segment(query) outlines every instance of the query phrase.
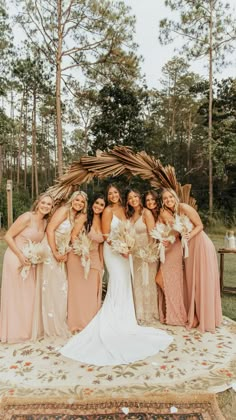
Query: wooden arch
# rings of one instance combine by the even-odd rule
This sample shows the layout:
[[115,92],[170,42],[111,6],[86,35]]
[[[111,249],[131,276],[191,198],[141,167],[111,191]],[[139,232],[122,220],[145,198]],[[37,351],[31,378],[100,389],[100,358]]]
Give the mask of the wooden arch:
[[134,153],[131,148],[123,146],[118,146],[107,152],[97,152],[96,156],[87,156],[81,157],[79,161],[73,162],[64,175],[57,179],[55,185],[49,188],[48,192],[50,192],[56,201],[66,200],[81,184],[90,182],[94,177],[103,178],[110,176],[114,177],[123,174],[129,177],[139,175],[143,180],[148,180],[154,189],[167,188],[171,188],[175,190],[181,201],[189,204],[196,208],[196,200],[190,196],[191,184],[187,184],[183,186],[177,181],[174,167],[169,165],[165,166],[161,164],[160,160],[150,156],[145,151]]

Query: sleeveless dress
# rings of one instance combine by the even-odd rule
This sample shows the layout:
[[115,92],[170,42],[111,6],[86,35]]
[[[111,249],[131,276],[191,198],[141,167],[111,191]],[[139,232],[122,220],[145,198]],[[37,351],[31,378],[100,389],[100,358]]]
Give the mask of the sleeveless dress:
[[188,243],[189,249],[189,257],[185,259],[185,268],[187,291],[188,327],[192,328],[195,311],[199,322],[198,329],[202,332],[208,331],[211,332],[215,332],[215,328],[220,326],[222,322],[222,313],[220,291],[219,273],[216,253],[215,248],[212,242],[205,232],[202,231],[191,239]]
[[[147,357],[156,354],[161,350],[165,350],[173,340],[166,332],[154,328],[137,326],[133,301],[131,279],[129,261],[118,253],[114,253],[109,245],[105,241],[104,248],[104,258],[109,276],[107,293],[101,309],[88,325],[78,334],[71,338],[67,344],[59,352],[66,357],[85,363],[102,366],[109,365],[127,364]],[[120,219],[113,215],[111,226],[111,231],[120,223]]]
[[[134,271],[133,286],[134,303],[136,316],[138,323],[148,323],[159,319],[158,305],[157,286],[155,281],[155,277],[157,272],[157,262],[151,263],[147,263],[137,256],[133,256],[133,267]],[[141,215],[134,224],[136,235],[136,246],[142,248],[148,245],[149,241],[149,236],[146,225],[143,221],[143,215]]]
[[[8,247],[5,253],[3,263],[1,299],[0,330],[1,341],[10,343],[23,342],[31,338],[33,318],[36,281],[36,274],[37,266],[31,266],[27,277],[24,281],[19,270],[21,264],[18,258],[12,250]],[[44,236],[44,231],[38,231],[35,225],[30,225],[24,229],[21,233],[14,238],[15,242],[19,249],[22,249],[29,239],[30,240],[36,243],[40,242]]]
[[164,287],[165,295],[164,294],[160,287],[158,293],[159,301],[159,307],[160,321],[169,325],[186,325],[187,321],[187,315],[184,303],[184,287],[182,247],[179,237],[177,237],[175,242],[167,247],[165,251],[165,262],[160,264],[160,268],[162,275]]
[[103,269],[99,257],[99,244],[103,242],[103,237],[102,233],[97,233],[92,226],[88,236],[92,241],[92,248],[90,252],[90,271],[86,280],[84,276],[84,268],[81,263],[81,257],[74,254],[72,250],[68,256],[67,264],[68,278],[68,325],[71,332],[81,330],[89,323],[96,314],[101,306],[102,278],[102,273]]
[[[45,263],[41,265],[39,272],[39,284],[41,284],[42,290],[41,300],[42,320],[42,328],[44,336],[57,336],[66,337],[70,336],[66,320],[67,318],[67,280],[66,263],[58,263],[54,257],[45,235],[43,243],[47,246],[50,254],[50,264]],[[55,239],[57,248],[63,255],[65,248],[69,246],[72,225],[69,219],[65,219],[58,227],[55,232]],[[38,327],[39,329],[40,322],[38,322]],[[36,335],[34,331],[34,336]]]

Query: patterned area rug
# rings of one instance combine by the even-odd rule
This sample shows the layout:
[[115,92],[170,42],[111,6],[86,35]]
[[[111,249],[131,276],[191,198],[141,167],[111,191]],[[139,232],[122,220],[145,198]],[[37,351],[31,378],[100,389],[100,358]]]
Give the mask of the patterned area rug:
[[224,419],[217,405],[215,396],[207,394],[191,396],[181,395],[166,395],[158,395],[133,399],[110,399],[96,400],[89,402],[83,402],[63,400],[58,401],[52,400],[37,400],[9,398],[4,398],[1,406],[0,419],[9,420],[103,420],[107,419],[112,420],[122,419],[127,420],[202,420],[222,420]]
[[63,357],[58,351],[65,341],[61,339],[42,339],[35,343],[28,342],[23,344],[7,345],[1,344],[0,349],[0,396],[34,396],[38,397],[49,396],[54,397],[75,396],[81,399],[111,397],[129,397],[154,393],[215,393],[223,391],[231,387],[236,381],[236,322],[225,318],[222,327],[214,334],[208,333],[202,334],[195,330],[188,331],[184,328],[165,326],[157,323],[156,326],[167,331],[174,336],[174,341],[165,351],[144,360],[127,365],[121,365],[106,367],[87,365]]

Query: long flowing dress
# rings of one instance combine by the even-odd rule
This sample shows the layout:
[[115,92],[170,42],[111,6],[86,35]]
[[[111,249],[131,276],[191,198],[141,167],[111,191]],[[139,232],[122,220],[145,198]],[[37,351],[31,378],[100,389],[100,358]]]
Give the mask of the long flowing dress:
[[67,264],[68,276],[68,325],[71,332],[75,331],[79,331],[86,327],[86,326],[97,313],[101,306],[102,278],[102,271],[103,269],[99,257],[99,244],[103,242],[103,237],[102,233],[97,233],[92,226],[88,236],[92,241],[92,245],[90,253],[90,270],[87,278],[85,278],[84,272],[84,268],[81,263],[81,257],[75,255],[72,250],[68,256]]
[[[174,339],[165,332],[154,328],[137,326],[133,301],[129,260],[114,252],[106,242],[104,245],[104,258],[109,276],[108,288],[106,297],[100,310],[84,330],[70,339],[68,343],[60,350],[61,354],[69,358],[90,364],[103,366],[108,365],[127,364],[147,357],[157,353],[161,350],[165,350]],[[113,215],[111,226],[111,231],[120,223],[120,219]]]
[[177,237],[175,242],[167,247],[165,251],[165,262],[160,264],[160,268],[162,275],[164,287],[164,294],[160,287],[158,293],[159,301],[159,307],[160,321],[170,325],[186,325],[187,321],[187,315],[184,303],[184,282],[182,256],[182,246],[179,238]]
[[[42,293],[41,297],[42,303],[42,322],[43,332],[45,336],[54,336],[69,337],[70,335],[66,320],[67,320],[67,289],[68,291],[67,277],[66,264],[57,262],[53,255],[45,235],[43,242],[48,249],[50,254],[50,263],[45,263],[41,265],[41,269],[39,271],[39,282],[42,286]],[[62,255],[65,251],[69,244],[71,232],[73,226],[68,217],[58,227],[55,232],[55,239],[57,248]]]
[[218,265],[216,253],[213,243],[203,230],[189,241],[189,257],[185,259],[185,267],[187,290],[188,326],[192,328],[195,312],[199,322],[198,329],[202,332],[208,331],[211,332],[215,332],[215,328],[221,325],[222,321],[222,314]]
[[[135,311],[138,323],[149,323],[159,319],[157,288],[155,278],[157,271],[157,263],[148,263],[142,260],[136,253],[133,257],[133,269],[134,273],[133,282],[133,291]],[[141,215],[134,224],[136,235],[136,248],[145,248],[149,242],[149,236],[146,225],[143,220],[143,215]]]
[[[3,264],[1,302],[0,327],[0,331],[1,341],[10,343],[23,342],[31,338],[33,318],[36,280],[36,266],[31,266],[26,279],[23,279],[19,269],[21,265],[20,261],[14,252],[8,247],[5,253]],[[27,227],[14,238],[15,242],[19,249],[22,249],[29,239],[30,240],[36,243],[40,242],[44,236],[44,231],[38,231],[37,227],[33,224]]]

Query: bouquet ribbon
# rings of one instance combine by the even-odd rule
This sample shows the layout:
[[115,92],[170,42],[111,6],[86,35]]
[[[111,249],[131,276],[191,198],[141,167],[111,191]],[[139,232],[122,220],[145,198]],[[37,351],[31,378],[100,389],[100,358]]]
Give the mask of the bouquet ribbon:
[[160,241],[160,249],[159,247],[160,253],[160,262],[164,263],[165,261],[165,247]]
[[131,254],[129,254],[129,258],[130,272],[133,279],[134,277],[133,262],[133,259]]
[[186,238],[182,237],[181,240],[181,242],[183,249],[184,258],[187,258],[189,255],[188,242]]

